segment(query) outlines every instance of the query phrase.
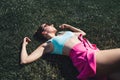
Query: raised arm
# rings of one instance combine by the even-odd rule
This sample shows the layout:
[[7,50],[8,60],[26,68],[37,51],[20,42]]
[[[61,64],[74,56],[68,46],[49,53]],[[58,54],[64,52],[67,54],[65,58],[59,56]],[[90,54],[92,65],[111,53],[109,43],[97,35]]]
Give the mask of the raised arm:
[[41,44],[36,50],[34,50],[29,56],[26,49],[27,44],[31,41],[28,37],[25,37],[23,41],[21,53],[21,64],[25,64],[30,63],[36,60],[42,56],[45,52],[45,48],[47,45],[47,43],[45,43]]
[[63,24],[59,27],[62,29],[67,28],[74,32],[79,32],[84,35],[86,35],[86,33],[82,30],[72,26],[67,24]]

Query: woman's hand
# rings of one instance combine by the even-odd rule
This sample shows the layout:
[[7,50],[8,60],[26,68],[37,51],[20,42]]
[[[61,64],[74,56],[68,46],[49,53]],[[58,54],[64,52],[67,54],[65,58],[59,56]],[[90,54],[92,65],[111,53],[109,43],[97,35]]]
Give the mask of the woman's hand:
[[23,40],[23,45],[25,45],[26,46],[31,40],[27,37],[26,36]]
[[72,26],[67,24],[63,24],[58,27],[62,29],[63,29],[71,27]]

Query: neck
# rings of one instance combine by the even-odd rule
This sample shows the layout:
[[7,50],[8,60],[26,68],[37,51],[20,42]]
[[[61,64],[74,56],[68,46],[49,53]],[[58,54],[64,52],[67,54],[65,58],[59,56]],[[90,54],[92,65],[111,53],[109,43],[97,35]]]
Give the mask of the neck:
[[50,39],[56,36],[55,33],[51,33],[47,35],[49,36],[48,39]]

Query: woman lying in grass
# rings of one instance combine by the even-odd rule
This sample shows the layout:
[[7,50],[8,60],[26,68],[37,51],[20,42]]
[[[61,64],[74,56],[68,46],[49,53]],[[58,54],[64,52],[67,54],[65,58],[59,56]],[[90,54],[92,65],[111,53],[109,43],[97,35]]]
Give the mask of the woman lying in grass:
[[57,31],[53,24],[46,24],[46,23],[41,25],[35,34],[35,38],[36,37],[42,40],[46,40],[47,41],[42,44],[35,50],[29,55],[28,54],[26,48],[27,44],[31,41],[28,37],[25,37],[23,41],[21,53],[21,64],[25,64],[30,63],[36,60],[42,56],[44,54],[50,54],[48,53],[55,54],[64,55],[69,56],[72,61],[74,66],[76,67],[79,72],[79,75],[77,76],[78,80],[87,80],[93,77],[97,80],[105,80],[107,79],[103,76],[107,76],[115,72],[119,72],[120,71],[119,66],[120,68],[120,51],[119,47],[118,49],[100,50],[97,48],[95,44],[92,44],[85,38],[82,37],[86,35],[86,33],[85,32],[70,25],[66,24],[62,24],[60,27],[61,29],[65,29],[66,28],[71,30],[72,31],[67,31],[62,34],[58,35],[56,35]]

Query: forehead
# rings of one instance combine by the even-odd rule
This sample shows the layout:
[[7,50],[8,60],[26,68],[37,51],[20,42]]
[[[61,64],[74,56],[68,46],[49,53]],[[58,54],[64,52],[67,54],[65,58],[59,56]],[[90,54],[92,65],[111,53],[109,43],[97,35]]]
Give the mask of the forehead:
[[53,24],[45,23],[40,26],[43,27],[44,27],[52,25]]

